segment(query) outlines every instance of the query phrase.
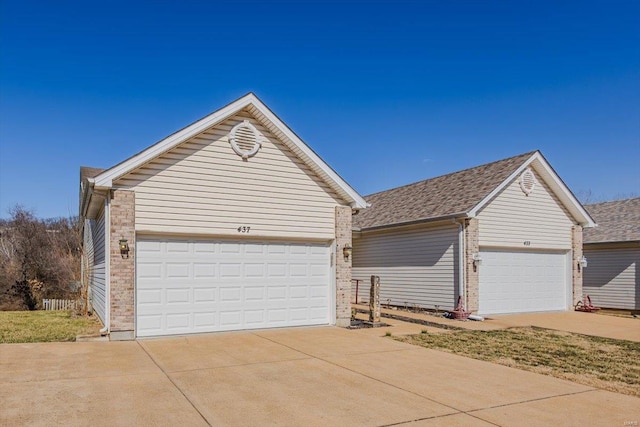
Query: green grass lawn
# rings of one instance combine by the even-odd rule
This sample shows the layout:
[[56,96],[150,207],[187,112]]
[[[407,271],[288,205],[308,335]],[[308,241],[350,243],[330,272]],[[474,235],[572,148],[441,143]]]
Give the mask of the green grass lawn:
[[640,397],[640,343],[554,331],[545,329],[528,327],[491,331],[460,331],[438,334],[422,334],[403,337],[393,337],[397,340],[425,347],[449,352],[473,358],[566,379],[586,385]]
[[0,311],[0,343],[22,343],[45,342],[75,341],[76,335],[83,335],[98,334],[101,327],[99,320],[95,317],[90,317],[74,315],[69,311]]

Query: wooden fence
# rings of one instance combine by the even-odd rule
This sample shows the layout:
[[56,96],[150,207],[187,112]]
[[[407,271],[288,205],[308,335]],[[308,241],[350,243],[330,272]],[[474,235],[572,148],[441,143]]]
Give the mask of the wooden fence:
[[82,308],[82,300],[73,300],[51,299],[43,299],[43,310],[74,310]]

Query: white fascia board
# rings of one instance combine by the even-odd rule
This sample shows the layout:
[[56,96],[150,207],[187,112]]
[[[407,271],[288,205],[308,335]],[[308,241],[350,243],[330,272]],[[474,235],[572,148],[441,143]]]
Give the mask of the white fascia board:
[[191,138],[205,131],[211,127],[226,119],[247,106],[256,98],[253,94],[248,94],[217,111],[190,125],[162,140],[148,148],[95,177],[95,186],[101,188],[111,188],[113,181],[131,171],[154,159],[169,150]]
[[566,207],[578,221],[581,226],[588,228],[595,227],[596,225],[595,221],[573,194],[542,155],[538,151],[528,163],[538,160],[539,163],[545,171],[552,179],[551,185],[552,189],[556,191],[556,194]]
[[298,137],[263,103],[253,93],[249,93],[219,110],[179,131],[99,175],[95,179],[95,188],[100,189],[111,189],[113,181],[161,155],[167,151],[214,126],[230,117],[248,106],[252,105],[284,134],[306,158],[305,160],[320,171],[350,198],[352,208],[364,208],[368,206],[364,199],[352,188]]
[[469,212],[469,217],[476,217],[479,211],[483,208],[500,192],[530,165],[537,160],[539,164],[551,179],[550,186],[556,193],[558,197],[565,205],[567,209],[583,227],[595,227],[595,222],[556,173],[539,151],[537,151],[510,175],[497,187]]
[[363,209],[370,205],[350,186],[326,163],[311,149],[284,123],[265,105],[259,99],[255,98],[254,106],[259,110],[261,114],[277,127],[280,132],[293,143],[298,150],[305,156],[312,165],[317,167],[320,171],[337,185],[351,200],[351,208]]
[[498,186],[490,193],[483,199],[473,208],[469,211],[468,216],[471,218],[475,218],[480,210],[483,208],[517,176],[530,164],[538,153],[535,153],[526,161],[510,175]]

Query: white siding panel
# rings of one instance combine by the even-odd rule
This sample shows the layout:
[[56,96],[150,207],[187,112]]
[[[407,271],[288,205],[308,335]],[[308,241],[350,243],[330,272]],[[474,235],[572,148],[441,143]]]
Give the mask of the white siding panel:
[[593,304],[601,307],[636,310],[640,308],[640,279],[638,267],[640,263],[640,249],[629,248],[625,249],[591,249],[585,246],[584,253],[588,261],[588,267],[584,270],[583,281],[583,293],[590,295]]
[[105,269],[105,254],[106,250],[105,237],[105,213],[103,209],[96,219],[86,220],[85,231],[85,252],[88,259],[88,268],[90,303],[93,307],[94,311],[103,323],[105,323],[105,298],[106,292]]
[[[501,247],[511,247],[521,249],[571,249],[571,230],[573,223],[570,216],[546,184],[541,180],[539,175],[534,172],[537,180],[536,186],[532,193],[526,196],[520,188],[518,177],[510,184],[478,214],[480,246]],[[525,241],[531,244],[525,245]]]
[[[335,206],[346,204],[280,141],[245,111],[232,118],[185,143],[116,181],[115,185],[122,188],[133,188],[136,194],[136,230],[145,233],[166,232],[192,234],[213,234],[221,236],[238,236],[238,226],[250,226],[250,237],[286,237],[298,239],[330,240],[334,238]],[[226,136],[233,126],[245,119],[249,120],[262,134],[262,147],[255,157],[244,160],[233,152]]]
[[[371,233],[365,233],[353,241],[353,263],[352,278],[361,280],[359,288],[359,301],[369,301],[370,275],[381,276],[381,303],[386,304],[389,300],[392,305],[416,304],[424,308],[434,308],[436,304],[442,309],[454,309],[458,292],[458,227],[452,225],[426,228],[417,228]],[[351,289],[355,296],[355,283]]]

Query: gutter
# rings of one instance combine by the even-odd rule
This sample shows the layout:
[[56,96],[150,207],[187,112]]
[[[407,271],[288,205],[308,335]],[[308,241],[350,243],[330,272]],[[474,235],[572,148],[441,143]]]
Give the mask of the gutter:
[[365,232],[397,227],[414,225],[431,222],[447,220],[447,219],[458,220],[474,217],[467,212],[460,212],[456,213],[437,217],[424,218],[416,220],[409,221],[390,224],[386,224],[370,227],[363,228],[359,228],[358,231]]
[[583,241],[583,246],[588,246],[595,245],[599,246],[610,245],[624,245],[628,247],[633,247],[640,246],[640,240],[613,240],[609,241],[596,241],[598,242],[589,241],[591,242]]
[[85,218],[87,209],[89,205],[89,201],[93,192],[93,188],[95,184],[95,180],[92,178],[86,178],[87,184],[83,189],[83,192],[80,207],[80,214],[81,218]]

